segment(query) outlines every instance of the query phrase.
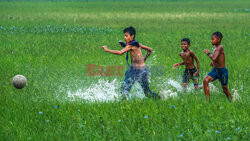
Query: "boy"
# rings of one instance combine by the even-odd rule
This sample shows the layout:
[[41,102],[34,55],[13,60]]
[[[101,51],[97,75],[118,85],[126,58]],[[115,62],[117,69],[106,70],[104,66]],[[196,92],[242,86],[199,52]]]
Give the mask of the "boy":
[[[184,51],[179,54],[183,60],[183,62],[181,63],[174,64],[174,68],[176,68],[181,65],[185,65],[186,67],[186,68],[183,75],[183,87],[186,88],[190,78],[192,79],[194,84],[194,88],[197,90],[198,89],[199,79],[199,61],[194,52],[189,49],[190,45],[190,40],[187,38],[183,38],[181,41],[181,47],[183,50]],[[197,64],[197,70],[194,64],[194,58]]]
[[225,66],[225,55],[223,46],[221,45],[221,41],[223,37],[222,33],[220,32],[214,32],[211,37],[211,42],[214,47],[212,55],[208,49],[205,49],[204,51],[212,61],[210,64],[213,68],[214,67],[211,72],[209,72],[207,76],[204,78],[203,83],[204,90],[206,97],[207,100],[209,100],[209,82],[211,82],[217,79],[219,79],[221,83],[223,90],[223,91],[227,97],[228,98],[232,99],[231,93],[229,92],[227,84],[228,84],[228,71],[226,67]]
[[[122,101],[124,97],[129,97],[129,92],[131,88],[135,81],[138,81],[142,87],[142,88],[144,92],[145,96],[154,98],[155,99],[160,98],[159,96],[154,93],[149,89],[148,78],[148,73],[146,69],[145,62],[144,64],[146,58],[143,58],[142,52],[141,49],[144,49],[149,51],[152,52],[152,48],[142,45],[135,41],[136,30],[131,26],[124,29],[124,38],[126,42],[126,47],[119,51],[107,49],[107,46],[103,46],[102,48],[107,52],[118,55],[122,55],[122,54],[130,52],[131,60],[131,66],[128,64],[130,67],[130,69],[126,71],[124,80],[121,87],[121,93]],[[128,62],[128,59],[126,59],[127,61]]]

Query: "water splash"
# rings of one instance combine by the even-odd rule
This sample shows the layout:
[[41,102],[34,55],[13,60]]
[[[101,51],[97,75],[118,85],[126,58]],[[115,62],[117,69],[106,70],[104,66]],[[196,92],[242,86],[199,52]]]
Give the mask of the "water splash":
[[[84,89],[80,89],[74,92],[73,91],[69,91],[68,94],[68,98],[73,101],[80,100],[85,100],[89,102],[109,102],[113,101],[120,100],[120,90],[121,82],[118,82],[117,79],[115,79],[111,82],[101,79],[96,83],[91,84],[88,88]],[[138,83],[135,83],[132,88],[130,92],[130,98],[143,98],[145,97],[143,91],[141,87]]]
[[68,96],[71,100],[75,101],[76,100],[83,99],[89,101],[113,101],[118,98],[117,85],[117,80],[115,79],[111,82],[109,82],[101,79],[96,83],[91,84],[88,88],[84,89],[79,89],[75,92],[70,91],[68,92]]
[[159,94],[163,100],[165,100],[171,98],[176,98],[178,96],[176,92],[173,92],[173,91],[169,89],[169,90],[164,89],[162,90],[161,90]]
[[215,92],[218,93],[219,91],[219,90],[216,86],[211,83],[209,83],[209,87],[211,92]]
[[183,90],[183,89],[182,85],[178,82],[172,79],[170,79],[167,81],[167,85],[168,83],[169,85],[174,87],[178,92],[182,92]]
[[232,96],[232,101],[235,102],[241,99],[240,94],[239,96],[238,91],[242,89],[237,90],[236,89],[232,89],[233,92],[234,90],[234,94]]
[[[67,99],[69,99],[73,101],[82,100],[89,102],[107,102],[118,101],[121,99],[120,96],[120,92],[121,82],[116,79],[110,82],[110,81],[103,79],[99,79],[97,83],[93,83],[89,86],[84,88],[78,89],[74,91],[71,90],[67,92]],[[166,100],[170,98],[178,98],[178,94],[183,94],[184,90],[182,86],[182,82],[177,81],[171,78],[163,78],[159,81],[163,82],[159,85],[156,86],[159,90],[159,95],[163,98],[161,99]],[[139,83],[135,81],[135,83],[132,87],[131,91],[129,93],[129,99],[141,99],[145,98],[145,96],[141,87]],[[195,90],[193,86],[193,83],[190,83],[185,91],[185,94],[192,94]],[[218,88],[212,84],[209,84],[210,88],[210,91],[218,92]]]

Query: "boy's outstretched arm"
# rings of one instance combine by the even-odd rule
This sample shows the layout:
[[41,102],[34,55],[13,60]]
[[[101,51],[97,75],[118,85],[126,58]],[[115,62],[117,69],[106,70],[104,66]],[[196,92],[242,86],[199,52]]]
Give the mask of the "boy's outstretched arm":
[[199,73],[199,64],[200,66],[199,60],[196,55],[195,55],[193,51],[191,51],[191,53],[192,57],[196,60],[197,66],[197,70],[194,74],[194,76],[197,76]]
[[111,50],[107,49],[107,46],[102,46],[103,49],[107,52],[118,55],[122,55],[123,54],[131,49],[131,46],[127,45],[125,48],[119,51],[115,50]]
[[216,51],[215,51],[213,55],[210,53],[210,50],[206,49],[204,51],[209,57],[209,59],[210,57],[212,61],[218,60],[217,59],[222,49],[222,48],[223,47],[219,46]]
[[174,68],[176,68],[181,65],[184,65],[184,62],[180,63],[178,63],[174,64]]

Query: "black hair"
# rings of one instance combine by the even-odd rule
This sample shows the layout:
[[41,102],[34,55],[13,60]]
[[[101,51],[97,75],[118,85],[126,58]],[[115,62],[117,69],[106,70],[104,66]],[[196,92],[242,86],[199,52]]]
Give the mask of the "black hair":
[[222,40],[223,36],[221,32],[217,31],[213,33],[212,36],[214,35],[215,36],[221,40]]
[[131,26],[130,26],[126,28],[125,28],[123,32],[126,33],[126,32],[130,34],[131,37],[133,34],[135,39],[136,32],[135,28]]
[[190,45],[190,41],[189,38],[184,38],[180,41],[182,42],[185,41],[183,42],[187,42],[188,45]]

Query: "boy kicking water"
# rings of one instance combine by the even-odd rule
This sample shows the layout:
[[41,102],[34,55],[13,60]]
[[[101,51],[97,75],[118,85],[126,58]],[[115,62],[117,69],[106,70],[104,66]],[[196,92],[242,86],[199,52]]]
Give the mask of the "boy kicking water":
[[[179,54],[183,60],[183,62],[181,63],[174,64],[174,68],[176,68],[181,65],[185,65],[186,67],[186,68],[183,75],[183,87],[186,88],[190,78],[193,80],[194,88],[196,89],[200,88],[198,87],[199,81],[199,61],[198,59],[192,50],[189,49],[190,45],[190,40],[187,38],[183,38],[181,41],[181,47],[183,50],[184,51]],[[197,70],[194,64],[194,60],[196,61],[197,65]]]
[[211,42],[214,47],[212,55],[208,49],[205,49],[204,51],[212,61],[210,64],[213,68],[214,67],[211,72],[209,72],[207,76],[204,78],[203,83],[204,90],[206,97],[207,100],[209,100],[209,82],[211,82],[217,79],[219,79],[221,83],[223,90],[223,91],[227,97],[228,98],[232,99],[231,93],[229,92],[228,87],[228,71],[226,67],[225,66],[225,55],[223,46],[221,45],[221,41],[223,37],[222,33],[220,32],[214,32],[211,37]]
[[[122,101],[124,97],[129,97],[129,92],[136,80],[137,81],[138,81],[142,87],[142,88],[146,97],[151,97],[155,99],[161,98],[159,96],[152,92],[149,88],[148,77],[148,73],[146,68],[145,63],[146,58],[143,58],[142,52],[141,49],[144,49],[149,51],[152,52],[151,48],[138,43],[135,39],[136,32],[134,28],[130,26],[124,29],[124,38],[126,42],[126,44],[125,48],[119,51],[107,49],[107,46],[103,46],[102,48],[107,52],[118,55],[121,55],[127,52],[127,54],[130,53],[131,59],[131,66],[128,64],[130,67],[130,69],[126,71],[125,75],[125,79],[123,81],[121,88],[121,93]],[[128,59],[126,59],[127,61],[128,62]]]

